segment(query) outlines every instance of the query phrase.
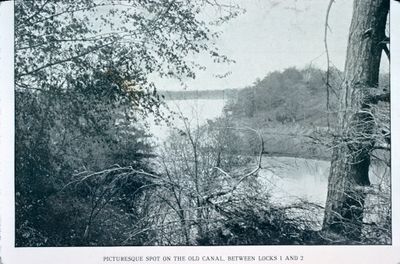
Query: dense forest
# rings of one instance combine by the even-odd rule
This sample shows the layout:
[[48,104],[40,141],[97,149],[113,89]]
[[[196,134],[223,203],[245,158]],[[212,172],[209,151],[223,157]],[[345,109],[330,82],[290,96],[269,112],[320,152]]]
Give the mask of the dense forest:
[[[388,74],[379,72],[379,64],[370,75],[351,79],[366,67],[349,52],[347,68],[343,71],[330,67],[327,71],[311,66],[274,71],[242,89],[195,92],[160,92],[149,76],[156,75],[162,78],[196,78],[196,70],[203,67],[190,59],[192,55],[202,54],[218,63],[232,63],[231,59],[219,52],[215,41],[219,36],[219,27],[241,15],[245,11],[238,5],[222,5],[215,1],[116,1],[27,1],[17,0],[15,4],[15,241],[16,247],[147,245],[257,245],[342,244],[391,244],[389,103],[386,94],[390,91]],[[261,182],[260,171],[268,168],[262,159],[266,156],[284,156],[332,161],[326,206],[302,200],[286,205],[275,203]],[[227,98],[222,117],[194,126],[181,114],[168,110],[164,99],[188,99],[194,96],[201,99]],[[356,2],[354,18],[367,11],[369,2],[377,2],[371,8],[375,21],[380,21],[375,34],[385,28],[388,9],[386,0]],[[156,142],[149,131],[148,119],[173,127],[178,118],[184,127],[172,129],[165,142]],[[371,164],[383,171],[380,184],[369,185],[368,172]],[[218,10],[214,21],[205,21],[201,10]],[[379,52],[368,43],[366,49],[375,56],[371,66],[384,50],[379,43]],[[347,88],[358,87],[347,104]],[[358,31],[355,21],[352,30]]]

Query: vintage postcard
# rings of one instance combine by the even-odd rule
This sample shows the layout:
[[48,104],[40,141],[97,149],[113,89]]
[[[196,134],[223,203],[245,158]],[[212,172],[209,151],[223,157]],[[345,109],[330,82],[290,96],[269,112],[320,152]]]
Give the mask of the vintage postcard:
[[140,264],[219,263],[307,264],[312,263],[400,263],[399,156],[399,75],[400,39],[399,24],[400,2],[393,0],[118,0],[16,0],[0,2],[0,57],[1,67],[0,114],[1,232],[0,263],[136,263]]

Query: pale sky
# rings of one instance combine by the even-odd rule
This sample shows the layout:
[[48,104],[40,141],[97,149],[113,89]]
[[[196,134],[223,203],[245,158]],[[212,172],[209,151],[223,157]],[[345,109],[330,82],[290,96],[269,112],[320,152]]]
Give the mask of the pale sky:
[[[196,80],[184,80],[189,90],[240,88],[250,85],[258,78],[264,78],[270,71],[281,70],[293,66],[303,68],[311,63],[315,66],[326,69],[326,59],[324,45],[324,29],[326,10],[330,0],[292,0],[288,1],[272,0],[236,0],[248,11],[224,25],[222,37],[216,42],[220,51],[237,62],[231,65],[215,64],[202,55],[195,59],[207,67],[206,71],[198,72]],[[332,7],[329,20],[330,30],[328,37],[329,52],[333,63],[339,69],[343,70],[345,61],[348,32],[350,26],[353,0],[336,0]],[[175,80],[155,79],[157,86],[163,90],[181,90],[184,88]],[[214,74],[223,74],[231,71],[230,75],[222,79],[216,78]],[[388,65],[384,62],[383,69],[387,69]]]

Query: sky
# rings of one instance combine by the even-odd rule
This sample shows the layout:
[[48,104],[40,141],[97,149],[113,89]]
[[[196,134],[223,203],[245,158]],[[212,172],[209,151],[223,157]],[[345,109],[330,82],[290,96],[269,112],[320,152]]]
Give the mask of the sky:
[[[274,0],[237,0],[247,12],[223,25],[223,33],[217,42],[218,48],[231,59],[236,60],[235,64],[226,65],[213,63],[207,56],[196,56],[196,61],[205,66],[206,70],[197,72],[196,80],[186,79],[183,86],[176,80],[155,78],[154,81],[160,90],[181,90],[186,89],[193,90],[241,88],[251,85],[258,78],[263,78],[270,72],[277,70],[283,70],[289,67],[303,68],[312,65],[326,70],[326,59],[324,41],[325,18],[329,0],[290,0],[286,1]],[[330,30],[328,34],[328,43],[331,62],[342,71],[344,67],[348,35],[351,19],[353,1],[345,0],[336,0],[332,7],[329,19]],[[230,72],[228,76],[222,79],[214,75],[223,74]],[[384,61],[383,66],[384,70],[388,68],[388,64]]]

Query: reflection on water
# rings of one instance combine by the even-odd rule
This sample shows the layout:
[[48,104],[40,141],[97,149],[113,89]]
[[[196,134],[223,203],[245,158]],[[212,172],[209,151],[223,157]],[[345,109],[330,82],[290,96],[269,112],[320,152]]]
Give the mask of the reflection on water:
[[328,182],[329,169],[330,163],[326,161],[299,158],[285,157],[263,157],[262,164],[263,169],[260,171],[259,176],[260,181],[265,187],[265,191],[271,195],[271,201],[282,204],[290,204],[296,202],[300,199],[315,203],[324,206],[326,198]]
[[[326,201],[330,163],[329,161],[287,157],[270,157],[264,156],[262,162],[263,169],[259,172],[260,180],[265,187],[265,191],[271,194],[272,200],[279,203],[286,204],[295,202],[300,199],[315,203],[324,206]],[[369,177],[372,185],[385,185],[388,178],[387,175],[390,173],[389,168],[380,164],[373,164],[370,169]]]
[[[260,172],[260,180],[265,188],[266,192],[270,193],[273,201],[285,204],[289,204],[302,199],[319,204],[323,206],[325,203],[327,190],[329,169],[329,162],[324,161],[287,157],[270,157],[264,156],[262,163],[263,168]],[[207,120],[214,119],[221,116],[225,101],[221,99],[212,100],[206,99],[199,99],[197,100],[172,100],[166,101],[169,108],[173,111],[186,117],[192,129],[196,128],[197,126],[205,124]],[[150,130],[160,143],[165,141],[172,128],[165,125],[156,125],[153,121],[150,126]],[[175,118],[174,125],[177,128],[183,129],[184,125],[182,120]]]
[[[326,200],[328,185],[328,179],[330,163],[329,161],[287,157],[272,157],[264,156],[262,162],[262,169],[259,174],[259,180],[266,192],[270,194],[272,201],[283,205],[288,205],[303,200],[324,206]],[[198,99],[196,100],[171,100],[167,101],[168,107],[173,111],[187,118],[192,130],[206,123],[207,120],[214,119],[221,116],[226,100],[218,99],[213,100],[207,99]],[[164,142],[173,128],[163,125],[158,125],[150,121],[150,132],[156,137],[158,142]],[[371,167],[370,179],[372,184],[380,184],[382,180],[382,175],[386,175],[385,166],[374,166]],[[184,122],[179,118],[175,118],[174,123],[175,128],[184,129]]]

